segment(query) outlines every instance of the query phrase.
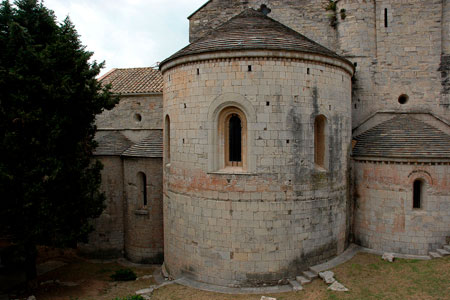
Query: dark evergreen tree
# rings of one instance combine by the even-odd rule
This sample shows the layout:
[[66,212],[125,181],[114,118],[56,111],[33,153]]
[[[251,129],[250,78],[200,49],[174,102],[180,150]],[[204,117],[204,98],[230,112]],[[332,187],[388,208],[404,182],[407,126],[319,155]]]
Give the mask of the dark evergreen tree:
[[18,0],[12,5],[6,0],[0,5],[0,234],[5,235],[24,250],[28,279],[35,277],[36,244],[61,247],[74,246],[78,241],[85,240],[91,229],[89,219],[98,217],[104,208],[104,195],[99,191],[101,163],[92,161],[92,153],[96,145],[93,139],[96,129],[94,124],[95,116],[105,109],[111,109],[116,102],[107,88],[102,88],[96,78],[103,64],[90,63],[91,52],[86,51],[72,23],[67,17],[62,24],[58,24],[52,11],[36,0]]

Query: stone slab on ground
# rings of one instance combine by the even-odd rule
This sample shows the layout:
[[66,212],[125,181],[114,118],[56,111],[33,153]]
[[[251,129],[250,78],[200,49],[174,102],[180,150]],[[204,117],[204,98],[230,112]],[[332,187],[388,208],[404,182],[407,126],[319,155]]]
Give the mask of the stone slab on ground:
[[304,270],[303,275],[310,280],[312,280],[318,277],[317,273],[316,273],[312,271],[305,271]]
[[300,283],[294,280],[290,279],[289,278],[289,283],[292,287],[293,291],[299,291],[303,290],[303,288]]
[[142,289],[135,292],[137,294],[135,295],[140,295],[149,294],[153,292],[154,290],[154,288],[149,287],[151,288]]
[[323,279],[326,284],[331,284],[336,281],[334,277],[334,272],[330,271],[319,272],[319,277]]
[[292,290],[291,285],[283,285],[263,287],[228,287],[209,284],[196,281],[184,277],[175,280],[172,282],[182,285],[206,291],[227,294],[262,294],[266,293],[271,294],[278,293],[291,292]]
[[303,276],[296,276],[296,278],[297,282],[298,282],[302,285],[307,284],[311,282],[312,281],[307,278]]
[[346,287],[337,281],[333,282],[328,288],[328,290],[344,292],[347,291],[349,291]]
[[435,251],[441,255],[441,256],[445,256],[450,255],[450,252],[443,249],[438,249]]
[[262,296],[260,300],[278,300],[276,298],[270,297]]
[[53,260],[49,260],[49,261],[39,264],[36,267],[37,271],[37,275],[39,276],[54,270],[66,265],[66,263],[61,261]]
[[437,252],[429,252],[430,257],[433,258],[440,258],[443,256],[441,255]]
[[384,253],[382,256],[382,259],[389,262],[393,262],[395,258],[395,257],[393,253],[386,253],[388,252]]
[[343,253],[332,259],[324,263],[311,267],[310,269],[318,274],[320,272],[328,270],[333,268],[349,260],[355,256],[361,249],[362,247],[359,246],[355,244],[351,244]]

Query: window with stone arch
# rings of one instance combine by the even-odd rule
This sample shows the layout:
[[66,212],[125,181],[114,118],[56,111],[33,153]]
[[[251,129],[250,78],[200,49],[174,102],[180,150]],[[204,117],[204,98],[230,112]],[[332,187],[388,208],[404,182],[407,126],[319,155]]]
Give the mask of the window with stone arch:
[[166,115],[165,119],[164,130],[164,140],[163,144],[164,150],[165,163],[167,164],[170,163],[170,158],[171,160],[170,153],[170,119],[169,115]]
[[413,185],[413,209],[418,209],[422,208],[423,204],[424,190],[424,182],[421,178],[414,180]]
[[219,147],[223,148],[219,152],[223,153],[224,167],[234,167],[243,169],[247,169],[247,119],[244,113],[238,107],[227,107],[220,112],[218,128],[220,140]]
[[326,125],[327,121],[325,115],[319,115],[315,117],[314,124],[314,159],[315,165],[320,167],[326,169],[326,160],[327,162],[326,155],[327,151],[326,146]]

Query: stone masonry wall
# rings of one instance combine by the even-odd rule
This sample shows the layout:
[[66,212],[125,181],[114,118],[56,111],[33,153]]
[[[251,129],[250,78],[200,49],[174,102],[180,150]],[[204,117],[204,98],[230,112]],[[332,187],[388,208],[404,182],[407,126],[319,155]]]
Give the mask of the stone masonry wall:
[[[257,285],[265,283],[273,284],[282,277],[293,276],[311,265],[325,260],[345,250],[348,231],[348,192],[347,177],[350,137],[350,104],[351,82],[350,75],[342,69],[321,63],[281,59],[242,58],[204,61],[175,67],[165,72],[164,113],[170,116],[170,164],[165,166],[164,218],[165,234],[165,264],[175,277],[183,275],[201,281],[223,285]],[[248,121],[247,170],[241,171],[215,169],[211,161],[223,157],[216,157],[221,145],[214,143],[214,135],[218,134],[216,116],[223,107],[236,106],[243,110]],[[313,139],[314,117],[321,114],[327,117],[327,160],[326,171],[314,165]],[[253,71],[247,71],[250,64]]]
[[[408,254],[425,255],[430,251],[441,247],[445,242],[446,237],[450,235],[450,163],[394,163],[363,161],[355,161],[355,222],[354,227],[357,244],[376,250]],[[426,182],[424,192],[423,207],[419,209],[413,209],[413,181],[420,178]]]
[[[401,1],[395,0],[338,0],[336,12],[337,23],[335,27],[331,26],[329,16],[332,12],[325,9],[329,1],[313,0],[291,1],[273,0],[223,1],[213,0],[190,18],[190,41],[194,40],[240,12],[246,7],[259,8],[261,4],[266,4],[271,10],[269,16],[342,55],[357,64],[356,71],[353,81],[352,110],[352,126],[356,127],[377,111],[416,111],[431,112],[448,119],[450,106],[449,87],[450,54],[449,50],[450,38],[449,24],[450,20],[450,5],[448,0],[432,0],[428,1],[416,0]],[[410,97],[406,104],[399,104],[398,99],[403,93]],[[385,27],[385,9],[387,9],[387,27]],[[341,9],[345,9],[345,18],[341,17]]]
[[123,255],[124,237],[123,202],[123,171],[121,158],[117,156],[98,156],[95,158],[100,160],[104,166],[101,173],[102,181],[101,190],[105,193],[106,199],[105,203],[106,207],[101,216],[93,221],[95,229],[90,235],[88,244],[80,244],[79,249],[83,252],[92,256],[101,258],[118,257]]
[[[125,204],[125,256],[133,262],[144,263],[162,263],[163,257],[163,235],[162,180],[163,176],[162,171],[162,158],[130,158],[124,157]],[[147,181],[147,205],[144,205],[142,193],[139,186],[138,177],[139,172],[145,173]]]
[[162,110],[162,95],[122,96],[120,97],[120,101],[114,109],[108,111],[106,110],[96,118],[96,124],[99,130],[110,129],[162,129],[162,120],[161,116]]

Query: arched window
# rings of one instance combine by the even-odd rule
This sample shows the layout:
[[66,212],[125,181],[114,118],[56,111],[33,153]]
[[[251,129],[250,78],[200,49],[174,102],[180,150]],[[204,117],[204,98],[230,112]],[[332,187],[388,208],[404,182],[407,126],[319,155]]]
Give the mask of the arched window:
[[219,152],[222,152],[224,156],[224,167],[241,167],[246,170],[246,156],[247,150],[246,146],[247,136],[247,123],[245,115],[241,110],[236,107],[227,107],[219,114],[219,135],[221,141],[219,145],[222,149],[219,149]]
[[320,115],[315,118],[314,127],[314,160],[315,164],[323,168],[327,167],[326,166],[326,119],[324,115]]
[[227,133],[228,137],[227,136],[228,144],[228,161],[230,165],[235,166],[242,166],[242,127],[240,117],[236,114],[232,114],[227,123],[228,127]]
[[138,176],[138,189],[139,197],[138,197],[141,203],[145,206],[147,205],[147,181],[145,173],[139,172],[137,178]]
[[413,183],[413,208],[420,208],[422,207],[423,195],[423,187],[424,185],[422,180],[418,179],[416,179]]
[[168,115],[167,114],[165,119],[164,138],[164,148],[165,164],[170,163],[170,119]]

